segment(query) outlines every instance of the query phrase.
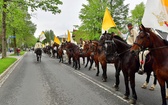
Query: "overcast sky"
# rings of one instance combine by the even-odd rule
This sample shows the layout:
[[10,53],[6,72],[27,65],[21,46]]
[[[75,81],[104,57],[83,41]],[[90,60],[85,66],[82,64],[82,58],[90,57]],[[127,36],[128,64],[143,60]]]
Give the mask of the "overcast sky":
[[[49,30],[53,30],[56,36],[62,35],[68,32],[66,31],[68,30],[72,31],[74,28],[73,24],[74,25],[80,25],[81,23],[79,17],[78,19],[80,10],[82,8],[82,4],[87,4],[87,1],[85,0],[62,0],[63,4],[64,5],[59,6],[61,10],[61,13],[59,14],[54,15],[49,12],[46,12],[39,10],[33,13],[34,14],[31,20],[37,25],[37,29],[34,35],[37,37],[41,34],[42,31]],[[124,4],[130,4],[129,9],[130,7],[130,10],[134,9],[134,7],[138,4],[142,2],[146,3],[146,0],[125,0]]]

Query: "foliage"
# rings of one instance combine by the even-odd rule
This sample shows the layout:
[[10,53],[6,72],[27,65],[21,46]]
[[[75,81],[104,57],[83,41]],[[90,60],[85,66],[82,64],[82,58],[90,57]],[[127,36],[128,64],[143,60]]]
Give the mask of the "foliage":
[[139,4],[135,6],[137,7],[133,8],[135,9],[131,11],[132,16],[131,19],[133,23],[138,23],[139,26],[141,23],[142,18],[144,13],[145,7],[144,3],[142,2]]
[[53,42],[54,38],[54,34],[53,30],[46,30],[44,33],[46,37],[46,39],[42,42],[43,44],[47,43],[51,44],[51,39]]
[[[119,29],[122,29],[126,22],[125,20],[126,20],[128,13],[128,5],[124,5],[123,2],[125,1],[121,0],[103,0],[87,0],[88,2],[88,4],[84,4],[82,5],[83,7],[80,12],[79,18],[80,18],[82,22],[81,26],[79,26],[78,32],[80,36],[81,36],[79,32],[87,33],[88,37],[87,39],[99,39],[99,37],[101,34],[101,30],[102,22],[106,6],[107,7],[108,7],[111,12],[112,17],[113,17],[116,24]],[[79,37],[77,33],[75,37]]]
[[[2,19],[2,31],[0,30],[2,33],[1,37],[3,37],[2,42],[2,58],[6,57],[6,49],[5,51],[6,45],[6,37],[8,37],[11,35],[16,35],[17,41],[18,46],[23,46],[25,43],[27,47],[28,46],[33,44],[28,42],[27,43],[27,39],[33,39],[33,41],[35,40],[33,36],[34,33],[36,29],[36,27],[30,20],[30,16],[28,13],[28,7],[30,7],[33,12],[39,8],[45,11],[49,11],[53,13],[53,14],[60,13],[61,11],[58,7],[58,5],[60,5],[63,3],[59,0],[1,0],[0,3],[1,10],[0,11],[2,13],[0,16]],[[15,43],[14,41],[14,46],[16,47]]]

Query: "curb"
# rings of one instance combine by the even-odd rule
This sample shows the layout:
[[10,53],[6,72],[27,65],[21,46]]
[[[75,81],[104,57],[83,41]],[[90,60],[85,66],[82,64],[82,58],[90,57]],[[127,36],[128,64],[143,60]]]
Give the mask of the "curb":
[[[20,57],[21,58],[16,58],[17,60],[12,64],[1,74],[0,75],[0,84],[2,82],[4,77],[8,75],[7,74],[11,71],[12,72],[14,70],[10,70],[13,68],[14,69],[13,67],[17,65],[18,62],[19,64],[19,62],[26,54],[25,52],[25,54]],[[15,57],[10,56],[10,57],[15,58]],[[9,75],[10,75],[10,74],[9,73]]]

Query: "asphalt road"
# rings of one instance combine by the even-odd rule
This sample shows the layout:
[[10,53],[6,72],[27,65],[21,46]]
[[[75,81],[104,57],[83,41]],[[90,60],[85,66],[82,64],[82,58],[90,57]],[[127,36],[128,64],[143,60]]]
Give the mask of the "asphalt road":
[[[80,70],[74,70],[71,65],[64,64],[60,63],[58,59],[51,58],[47,55],[43,54],[42,58],[42,62],[37,62],[34,53],[28,52],[13,70],[13,71],[10,75],[0,87],[0,105],[129,105],[127,100],[122,99],[124,92],[124,85],[122,72],[120,78],[121,76],[120,90],[115,92],[112,86],[115,80],[114,73],[114,68],[112,64],[108,64],[108,81],[103,83],[100,76],[97,77],[95,76],[96,72],[95,70],[88,71],[88,68],[84,68],[83,64]],[[145,75],[141,76],[137,74],[136,77],[136,90],[138,96],[137,105],[161,105],[161,98],[159,85],[158,84],[154,92],[147,89],[141,89],[140,87],[145,79]],[[151,77],[152,81],[154,79]]]

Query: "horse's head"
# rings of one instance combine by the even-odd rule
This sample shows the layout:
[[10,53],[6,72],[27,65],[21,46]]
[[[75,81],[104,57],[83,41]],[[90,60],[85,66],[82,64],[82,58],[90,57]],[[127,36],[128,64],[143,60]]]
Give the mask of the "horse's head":
[[107,54],[114,54],[116,51],[116,45],[113,39],[114,35],[113,31],[112,33],[104,33],[102,38],[100,40],[104,41],[104,44],[106,51]]
[[147,48],[151,47],[152,43],[151,45],[150,36],[151,30],[149,28],[145,28],[142,24],[142,29],[141,30],[136,38],[136,39],[133,45],[130,50],[132,53],[136,53],[134,52],[138,53],[138,52],[146,49]]

